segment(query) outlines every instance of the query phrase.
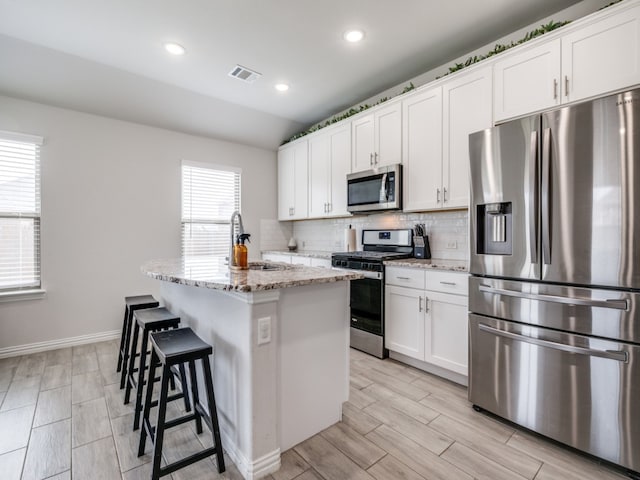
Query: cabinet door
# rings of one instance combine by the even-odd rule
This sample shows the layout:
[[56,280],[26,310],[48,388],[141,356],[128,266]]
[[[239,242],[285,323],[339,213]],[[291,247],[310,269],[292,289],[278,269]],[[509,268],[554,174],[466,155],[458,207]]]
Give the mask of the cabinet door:
[[468,371],[468,297],[434,292],[426,291],[427,312],[425,316],[425,361],[463,375],[467,375]]
[[294,149],[292,146],[281,149],[278,153],[278,220],[290,220],[293,213],[295,172],[294,171]]
[[560,59],[560,38],[531,49],[527,49],[517,54],[508,53],[504,59],[495,63],[494,68],[494,98],[495,120],[498,121],[527,114],[555,106],[560,103],[561,88]]
[[469,134],[474,132],[492,127],[492,67],[486,67],[475,70],[452,81],[443,85],[443,189],[441,199],[443,208],[463,208],[469,206]]
[[291,255],[272,253],[265,253],[267,254],[262,254],[262,260],[268,262],[274,262],[291,263],[291,259],[292,257]]
[[403,115],[403,145],[402,149],[404,189],[403,196],[403,210],[408,211],[416,211],[439,208],[437,190],[442,186],[442,87],[434,89],[415,95],[404,101],[402,105]]
[[311,218],[318,218],[327,215],[327,206],[329,202],[329,179],[331,167],[331,137],[329,133],[322,133],[312,136],[309,140],[309,195],[308,216]]
[[352,172],[357,172],[367,170],[373,168],[374,138],[374,116],[371,114],[358,118],[352,122]]
[[402,162],[402,107],[401,102],[397,101],[395,103],[382,107],[378,107],[374,115],[375,135],[374,166],[379,166],[396,164]]
[[577,30],[562,38],[563,101],[574,101],[635,85],[640,83],[640,5],[611,15],[593,24]]
[[391,286],[385,286],[385,348],[424,361],[425,346],[424,300],[424,292],[420,290]]
[[330,154],[331,160],[328,208],[328,214],[332,216],[345,216],[349,215],[347,208],[347,183],[346,178],[351,166],[351,130],[348,124],[336,130],[333,130],[330,135]]
[[307,218],[308,212],[308,141],[305,141],[295,145],[294,152],[294,192],[293,213],[290,219],[300,219]]

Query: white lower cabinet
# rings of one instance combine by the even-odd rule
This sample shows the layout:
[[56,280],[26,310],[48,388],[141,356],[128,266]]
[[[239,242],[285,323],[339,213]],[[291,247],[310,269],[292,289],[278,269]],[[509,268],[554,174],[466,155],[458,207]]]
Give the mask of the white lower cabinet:
[[[410,268],[393,268],[393,275],[387,275],[387,282],[385,288],[385,347],[390,350],[464,376],[468,374],[468,299],[466,288],[450,293],[452,283],[466,286],[467,274],[433,271],[422,271]],[[421,284],[435,289],[412,288],[402,284],[404,278],[414,278],[420,274],[425,275],[425,280],[421,282],[412,282],[413,286]],[[403,269],[407,274],[402,274]]]
[[305,266],[331,268],[331,259],[311,257],[302,255],[291,255],[276,253],[264,253],[262,256],[262,260],[268,262],[278,262]]

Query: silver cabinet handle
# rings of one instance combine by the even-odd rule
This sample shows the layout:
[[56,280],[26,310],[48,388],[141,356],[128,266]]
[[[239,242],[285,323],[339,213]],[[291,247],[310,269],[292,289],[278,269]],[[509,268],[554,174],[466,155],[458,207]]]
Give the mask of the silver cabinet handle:
[[374,154],[374,164],[377,165],[378,163],[378,154],[376,151]]
[[396,278],[400,280],[410,280],[410,278],[409,277],[397,276]]
[[[531,133],[530,144],[530,150],[529,193],[527,197],[529,214],[528,218],[529,222],[529,247],[531,263],[537,263],[537,229],[538,207],[538,132],[535,131]],[[553,81],[557,84],[557,80]]]
[[438,282],[443,285],[454,286],[458,285],[454,282],[442,281]]
[[600,350],[574,346],[519,334],[505,331],[483,324],[479,324],[479,329],[488,333],[499,336],[540,346],[562,351],[615,360],[628,364],[628,353],[624,351],[604,350]]
[[565,75],[565,96],[569,97],[569,79],[567,75]]
[[428,313],[429,311],[428,303],[429,301],[428,297],[425,296],[425,305],[424,309],[425,313]]
[[370,166],[373,166],[373,153],[370,153]]
[[576,298],[552,295],[528,293],[524,292],[492,287],[485,285],[480,285],[479,291],[483,292],[535,300],[545,301],[570,305],[586,306],[608,308],[622,310],[628,310],[628,301],[625,299],[618,299],[596,300],[584,298]]
[[438,187],[437,192],[437,203],[440,203],[440,190]]
[[419,296],[419,312],[422,312],[422,303],[423,299],[422,296]]
[[332,209],[332,205],[331,203],[327,203],[327,213],[330,213]]
[[543,134],[542,171],[542,197],[541,201],[542,215],[542,252],[544,264],[551,264],[550,211],[550,196],[551,142],[551,128],[545,128]]
[[443,203],[446,203],[447,201],[447,189],[445,188],[443,188]]
[[558,80],[555,78],[554,77],[553,84],[553,97],[555,101],[558,97]]

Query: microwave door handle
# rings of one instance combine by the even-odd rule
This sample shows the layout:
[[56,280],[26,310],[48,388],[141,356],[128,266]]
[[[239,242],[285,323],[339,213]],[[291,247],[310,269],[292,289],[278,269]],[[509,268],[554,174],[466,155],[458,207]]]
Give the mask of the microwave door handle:
[[384,173],[381,180],[380,195],[380,201],[386,203],[388,200],[388,190],[387,173]]

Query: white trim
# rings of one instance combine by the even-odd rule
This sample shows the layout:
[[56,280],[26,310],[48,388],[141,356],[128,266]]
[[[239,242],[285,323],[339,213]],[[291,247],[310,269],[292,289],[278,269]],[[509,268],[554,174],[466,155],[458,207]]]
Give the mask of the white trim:
[[14,132],[0,130],[0,139],[9,141],[13,141],[23,143],[27,143],[39,145],[42,145],[44,141],[44,138],[40,136]]
[[223,291],[224,293],[248,304],[253,305],[278,302],[280,298],[280,290],[277,289],[273,290],[267,290],[251,292]]
[[183,166],[187,166],[217,170],[227,171],[242,174],[242,169],[238,167],[211,163],[203,162],[192,161],[183,159],[180,164]]
[[389,354],[389,358],[411,366],[416,368],[446,379],[453,382],[466,387],[468,386],[468,376],[460,374],[438,366],[412,358],[398,352],[390,351]]
[[28,300],[43,299],[46,295],[46,290],[42,289],[31,289],[29,290],[15,290],[3,292],[0,292],[0,303],[16,301]]
[[112,331],[102,332],[98,333],[47,341],[28,344],[11,347],[0,348],[0,358],[3,358],[30,354],[50,350],[102,341],[106,341],[120,338],[121,330],[114,330]]
[[252,480],[260,478],[277,471],[281,465],[281,452],[279,448],[251,462],[245,456],[242,452],[238,450],[235,444],[226,432],[221,431],[222,443],[225,451],[243,477],[247,480]]

